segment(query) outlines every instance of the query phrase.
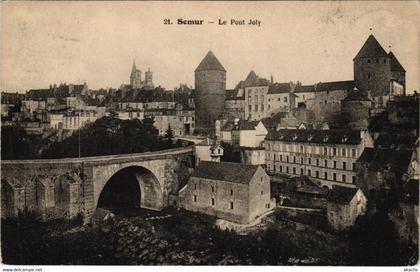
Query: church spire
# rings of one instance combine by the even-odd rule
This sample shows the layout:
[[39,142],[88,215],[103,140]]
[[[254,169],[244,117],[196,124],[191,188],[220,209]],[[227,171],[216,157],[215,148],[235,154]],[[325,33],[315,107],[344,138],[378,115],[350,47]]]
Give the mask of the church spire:
[[133,59],[132,72],[133,73],[135,73],[137,69],[136,67],[135,60],[136,59]]

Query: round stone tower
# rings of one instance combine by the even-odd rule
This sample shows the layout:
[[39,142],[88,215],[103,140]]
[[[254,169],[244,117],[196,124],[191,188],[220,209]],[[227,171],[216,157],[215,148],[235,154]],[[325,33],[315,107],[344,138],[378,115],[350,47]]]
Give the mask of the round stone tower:
[[195,70],[195,111],[196,119],[195,123],[196,127],[194,133],[213,136],[215,132],[215,121],[223,115],[226,92],[226,71],[222,65],[213,53],[210,50]]
[[370,112],[372,105],[372,101],[368,97],[366,92],[354,88],[352,91],[350,91],[347,97],[341,101],[342,120],[347,128],[358,130],[367,130],[368,124],[368,120],[370,116]]

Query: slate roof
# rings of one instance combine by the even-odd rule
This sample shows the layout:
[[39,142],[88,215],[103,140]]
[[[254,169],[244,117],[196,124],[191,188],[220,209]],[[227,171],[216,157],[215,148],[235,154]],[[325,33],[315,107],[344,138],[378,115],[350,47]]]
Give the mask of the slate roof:
[[269,86],[268,94],[277,94],[288,93],[292,90],[291,89],[290,83],[276,83]]
[[264,86],[268,86],[270,85],[270,81],[264,78],[260,78],[254,71],[250,71],[246,79],[242,83],[242,88],[247,87],[253,87]]
[[400,63],[396,57],[391,50],[388,55],[389,55],[391,62],[391,71],[403,72],[407,72],[406,71]]
[[355,88],[356,89],[350,90],[348,94],[342,101],[371,101],[368,97],[366,92],[359,90]]
[[244,97],[243,92],[241,96],[239,93],[239,89],[234,89],[232,90],[226,90],[226,100],[244,100]]
[[297,85],[294,91],[294,93],[300,93],[315,92],[315,86],[313,85]]
[[46,100],[47,98],[54,97],[54,90],[52,89],[32,89],[28,91],[26,97],[28,98],[26,99],[41,100]]
[[277,131],[271,131],[266,135],[266,140],[275,140],[291,142],[323,143],[326,144],[358,144],[361,142],[360,131],[358,130],[329,129],[327,130],[295,129],[281,129]]
[[352,200],[359,189],[357,188],[353,188],[341,186],[334,186],[327,194],[327,201],[342,204],[347,204]]
[[215,180],[219,180],[237,183],[248,184],[256,172],[259,166],[257,165],[247,165],[239,163],[223,162],[219,162],[201,161],[197,167],[192,175],[192,177],[202,178]]
[[380,133],[378,137],[375,141],[375,146],[382,148],[391,148],[400,147],[413,148],[418,138],[419,137],[410,133],[404,133],[400,132],[402,133]]
[[237,124],[235,125],[234,121],[230,121],[226,122],[222,128],[223,131],[240,130],[255,130],[255,128],[258,124],[258,122],[256,121],[239,120]]
[[349,80],[347,81],[343,81],[325,82],[321,82],[316,85],[316,91],[319,92],[326,91],[345,90],[351,90],[355,87],[354,82],[353,80]]
[[195,72],[200,71],[204,71],[215,70],[222,71],[226,72],[226,71],[222,65],[216,57],[212,51],[209,51],[202,61],[200,63],[196,69]]
[[409,166],[411,159],[412,154],[413,150],[404,149],[398,150],[387,148],[365,148],[361,156],[357,161],[368,164],[368,171],[377,172],[386,170],[391,171],[398,174],[399,176],[406,172]]
[[354,59],[362,58],[377,57],[387,57],[388,55],[386,52],[373,35],[371,34],[366,41]]

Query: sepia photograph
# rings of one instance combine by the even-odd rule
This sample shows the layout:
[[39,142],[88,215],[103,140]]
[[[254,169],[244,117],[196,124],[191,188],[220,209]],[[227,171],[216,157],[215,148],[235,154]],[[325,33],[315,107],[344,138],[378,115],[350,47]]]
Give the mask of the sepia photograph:
[[398,267],[400,271],[416,272],[419,256],[419,170],[420,5],[417,1],[7,1],[1,1],[1,38],[1,261],[2,271],[44,271],[86,266],[114,266],[110,271],[122,270],[122,266],[179,266],[228,266],[337,267]]

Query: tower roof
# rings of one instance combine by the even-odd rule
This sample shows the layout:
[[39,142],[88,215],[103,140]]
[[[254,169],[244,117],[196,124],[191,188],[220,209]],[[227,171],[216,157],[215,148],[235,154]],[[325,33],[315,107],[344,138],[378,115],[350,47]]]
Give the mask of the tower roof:
[[203,71],[214,70],[222,71],[226,72],[226,71],[222,65],[216,57],[212,51],[209,51],[202,61],[200,63],[196,69],[195,72],[199,71]]
[[388,54],[391,60],[391,71],[404,72],[405,72],[405,69],[403,67],[392,52],[391,50]]
[[136,67],[135,60],[133,60],[132,71],[132,73],[135,73],[137,69]]
[[354,59],[362,58],[375,57],[387,57],[388,55],[386,52],[373,35],[371,34],[366,41]]

